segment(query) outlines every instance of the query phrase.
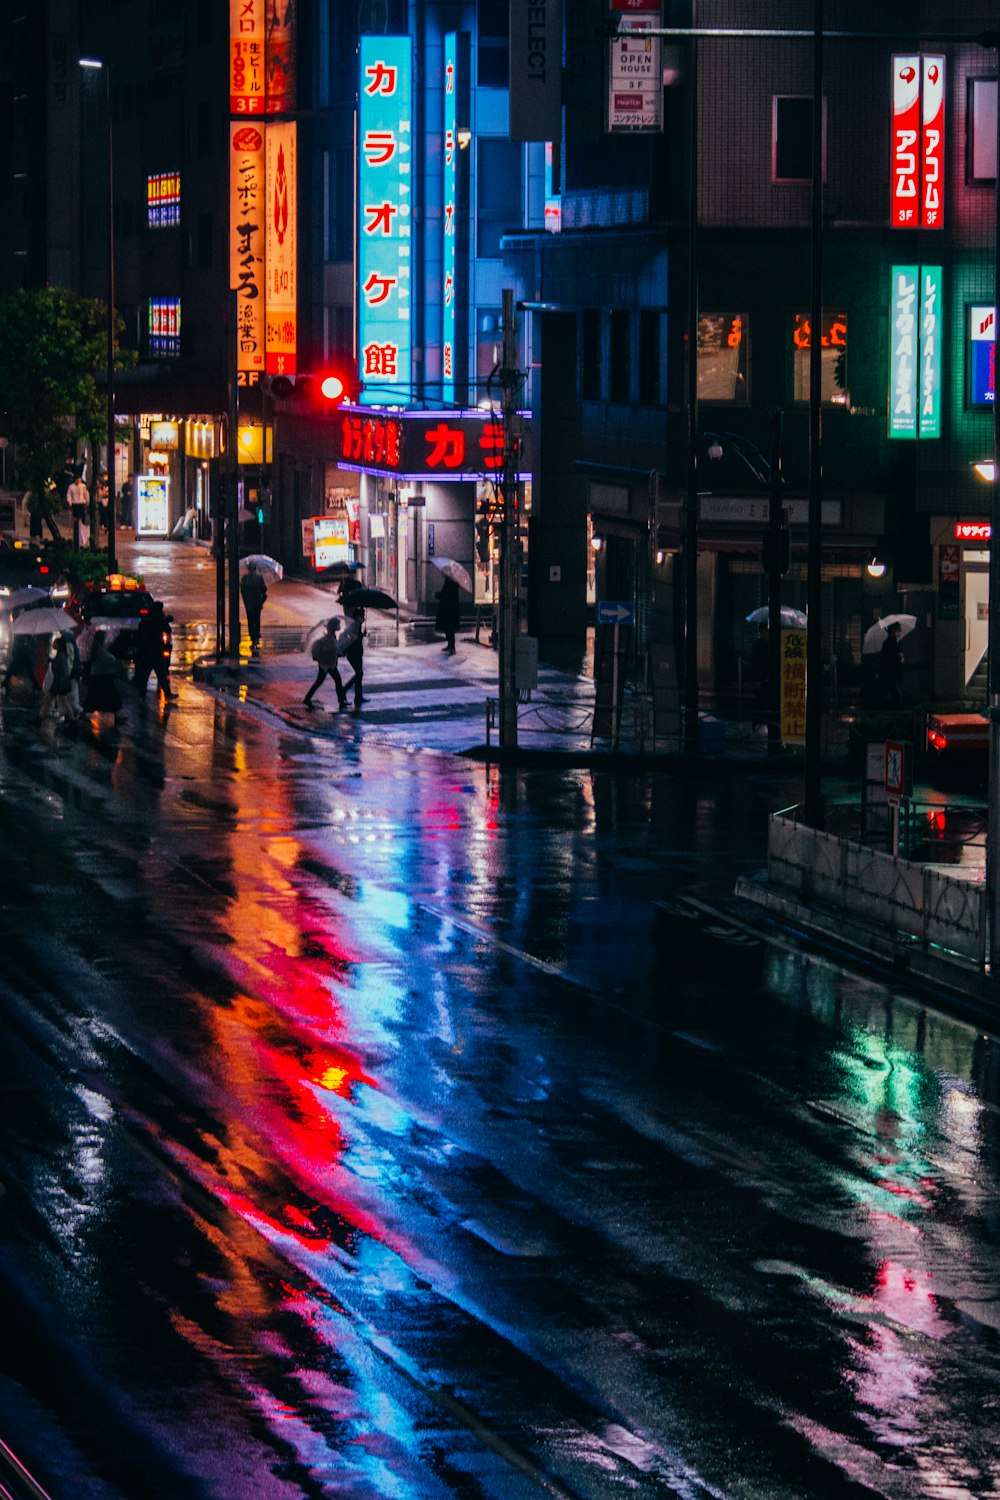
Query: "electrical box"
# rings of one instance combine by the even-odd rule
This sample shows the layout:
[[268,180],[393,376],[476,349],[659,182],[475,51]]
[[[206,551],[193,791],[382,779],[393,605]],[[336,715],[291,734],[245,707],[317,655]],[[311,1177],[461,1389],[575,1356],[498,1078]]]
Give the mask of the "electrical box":
[[525,635],[517,635],[515,642],[515,687],[518,692],[531,690],[538,687],[538,642],[536,637]]

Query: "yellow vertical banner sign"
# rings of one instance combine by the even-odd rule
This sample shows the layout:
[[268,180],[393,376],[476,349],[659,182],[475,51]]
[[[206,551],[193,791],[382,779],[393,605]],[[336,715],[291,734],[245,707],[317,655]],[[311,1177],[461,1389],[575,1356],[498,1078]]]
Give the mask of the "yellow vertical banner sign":
[[255,384],[265,370],[265,259],[266,191],[264,134],[263,123],[235,120],[230,123],[230,285],[236,291],[237,353],[237,372],[239,385]]
[[266,371],[275,374],[293,374],[296,369],[296,334],[297,200],[297,128],[294,122],[271,123],[267,126],[265,146],[266,166]]
[[805,743],[806,731],[806,631],[781,629],[780,715],[781,721],[781,740],[784,745]]

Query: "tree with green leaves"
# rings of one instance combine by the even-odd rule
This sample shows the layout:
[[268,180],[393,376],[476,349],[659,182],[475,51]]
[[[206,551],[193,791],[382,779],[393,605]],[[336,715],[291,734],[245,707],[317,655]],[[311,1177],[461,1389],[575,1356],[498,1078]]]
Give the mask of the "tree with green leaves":
[[[53,483],[81,438],[89,438],[96,462],[95,435],[106,429],[106,395],[97,385],[96,375],[107,368],[107,305],[57,286],[33,290],[23,289],[0,300],[0,431],[15,448],[15,470],[19,483],[30,492],[29,506],[48,526],[54,538],[60,539],[53,513],[57,492]],[[119,348],[115,365],[130,362]],[[119,318],[115,337],[119,340],[124,326]]]

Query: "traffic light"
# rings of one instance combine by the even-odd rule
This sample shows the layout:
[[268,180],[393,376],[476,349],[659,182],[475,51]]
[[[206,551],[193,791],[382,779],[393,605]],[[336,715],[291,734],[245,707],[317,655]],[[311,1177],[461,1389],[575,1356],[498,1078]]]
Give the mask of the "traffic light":
[[258,524],[263,526],[269,522],[271,507],[271,493],[269,489],[263,488],[255,493],[253,504],[254,513]]
[[360,388],[356,370],[350,362],[342,361],[323,371],[312,371],[268,377],[271,395],[278,400],[300,399],[310,405],[317,414],[333,412],[343,401],[356,399]]

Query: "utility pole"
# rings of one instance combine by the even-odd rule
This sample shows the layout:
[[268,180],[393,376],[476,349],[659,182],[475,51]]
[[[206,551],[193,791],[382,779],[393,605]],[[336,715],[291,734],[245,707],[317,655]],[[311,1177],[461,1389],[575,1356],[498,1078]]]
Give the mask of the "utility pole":
[[235,660],[239,658],[240,632],[238,485],[238,414],[239,410],[237,374],[237,292],[231,289],[228,301],[229,315],[227,333],[228,394],[224,544],[216,563],[228,572],[227,587],[224,591],[228,601],[228,655]]
[[814,0],[811,247],[809,452],[808,567],[807,589],[808,607],[805,736],[804,819],[809,828],[822,829],[824,821],[821,774],[823,674],[822,583],[822,356],[821,343],[823,306],[822,218],[823,212],[822,144],[823,58],[823,0]]
[[785,526],[782,499],[783,482],[782,465],[783,411],[779,408],[772,412],[769,509],[766,541],[768,588],[768,756],[779,756],[782,747],[781,732],[781,579],[788,566],[788,532]]
[[516,324],[514,318],[513,290],[505,287],[502,291],[502,352],[501,375],[503,411],[503,504],[501,524],[499,652],[499,742],[502,749],[517,748],[517,706],[515,653],[519,622],[517,609],[519,550],[517,493],[518,485],[520,422],[517,399],[521,376],[517,363]]
[[[698,417],[698,382],[697,359],[699,286],[698,265],[698,41],[693,35],[688,46],[689,140],[687,295],[687,390],[686,405],[688,458],[686,516],[683,545],[684,637],[683,668],[683,707],[682,718],[683,748],[690,754],[697,753],[699,718],[698,644],[698,536],[699,530]],[[696,22],[696,0],[692,0],[692,24]]]
[[[986,880],[989,965],[994,980],[1000,973],[1000,781],[1000,615],[1000,407],[994,390],[993,417],[993,477],[991,489],[991,535],[989,568],[988,677],[989,753],[989,790],[987,824],[987,859]],[[998,339],[997,325],[1000,320],[1000,97],[998,93],[997,122],[997,160],[994,203],[994,337]],[[982,44],[996,47],[998,79],[1000,75],[1000,33],[982,38]]]

